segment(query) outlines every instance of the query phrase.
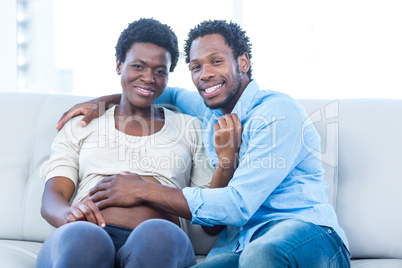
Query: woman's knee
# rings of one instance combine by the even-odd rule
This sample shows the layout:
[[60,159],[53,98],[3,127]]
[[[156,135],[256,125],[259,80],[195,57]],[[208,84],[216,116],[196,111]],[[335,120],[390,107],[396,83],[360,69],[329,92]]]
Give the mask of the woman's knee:
[[59,239],[62,239],[62,241],[71,241],[73,242],[80,241],[80,243],[99,245],[98,243],[102,243],[102,245],[110,246],[111,245],[113,246],[112,242],[107,232],[97,225],[89,222],[83,221],[79,221],[75,222],[69,223],[58,228],[55,232],[59,232]]
[[107,233],[100,227],[92,223],[80,221],[66,224],[55,230],[44,243],[38,257],[38,267],[52,267],[56,264],[62,264],[62,267],[85,267],[104,267],[104,265],[113,265],[114,261],[115,251],[113,243]]
[[144,236],[147,240],[154,239],[159,240],[164,239],[168,239],[168,240],[172,239],[176,240],[176,239],[181,237],[186,234],[175,224],[169,221],[161,219],[151,219],[143,222],[137,226],[134,230],[132,234],[135,235]]
[[[124,266],[141,267],[146,264],[150,267],[188,267],[195,264],[195,255],[190,241],[186,234],[175,224],[169,221],[158,219],[151,219],[144,222],[137,226],[130,235],[125,244],[117,253],[117,259],[120,264]],[[154,258],[154,256],[159,256],[159,258]]]

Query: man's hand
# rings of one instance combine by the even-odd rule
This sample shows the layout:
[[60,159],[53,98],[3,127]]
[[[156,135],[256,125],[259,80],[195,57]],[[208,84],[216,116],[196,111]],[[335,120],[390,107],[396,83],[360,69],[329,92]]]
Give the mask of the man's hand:
[[69,110],[63,114],[58,123],[56,127],[57,130],[60,131],[67,121],[76,116],[81,115],[85,115],[81,121],[81,126],[83,127],[87,125],[94,119],[100,117],[104,113],[106,109],[120,102],[121,94],[116,94],[118,95],[113,95],[105,96],[81,103],[74,106]]
[[98,225],[103,228],[105,227],[105,221],[101,212],[97,206],[95,205],[93,201],[87,198],[84,199],[73,206],[67,211],[66,211],[64,215],[65,221],[67,223],[77,221],[86,221],[91,222]]
[[102,180],[93,188],[89,191],[90,200],[94,202],[99,209],[103,209],[109,207],[129,207],[137,205],[143,201],[140,197],[141,190],[140,188],[146,184],[139,175],[132,173],[127,172],[123,172],[120,174],[107,177]]
[[[236,114],[227,114],[219,118],[217,123],[215,123],[213,128],[214,132],[214,142],[215,150],[218,156],[218,162],[211,181],[210,188],[217,188],[226,187],[233,176],[238,164],[239,150],[241,144],[242,128],[241,122]],[[217,225],[213,227],[201,226],[207,234],[212,235],[218,234],[225,226]]]
[[240,120],[236,114],[227,114],[219,118],[218,117],[218,122],[214,124],[213,131],[214,129],[214,142],[215,150],[217,154],[218,158],[218,165],[223,168],[236,168],[238,163],[238,157],[239,149],[241,144],[242,126]]

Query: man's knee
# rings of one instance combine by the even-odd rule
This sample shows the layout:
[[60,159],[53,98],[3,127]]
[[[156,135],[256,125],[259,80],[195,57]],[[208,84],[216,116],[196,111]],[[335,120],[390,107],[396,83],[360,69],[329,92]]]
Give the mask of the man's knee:
[[289,267],[292,262],[291,257],[287,251],[287,247],[282,244],[281,241],[266,241],[257,239],[249,244],[243,251],[240,256],[239,263],[239,267]]

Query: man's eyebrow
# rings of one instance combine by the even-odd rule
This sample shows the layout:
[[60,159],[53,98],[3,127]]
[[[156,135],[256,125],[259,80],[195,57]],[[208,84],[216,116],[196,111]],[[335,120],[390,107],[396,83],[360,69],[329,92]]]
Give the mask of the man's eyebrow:
[[[214,52],[210,54],[205,57],[209,57],[220,54],[219,52]],[[190,63],[194,61],[197,61],[199,59],[194,59],[190,61]]]

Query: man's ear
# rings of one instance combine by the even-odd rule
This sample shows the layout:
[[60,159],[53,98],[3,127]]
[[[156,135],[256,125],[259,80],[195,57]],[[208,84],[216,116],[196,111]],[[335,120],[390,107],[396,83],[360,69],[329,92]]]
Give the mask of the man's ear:
[[116,71],[117,75],[121,75],[121,72],[122,64],[117,58],[116,61]]
[[246,52],[238,57],[238,62],[240,70],[240,72],[245,73],[247,73],[249,69],[250,65],[249,64],[249,56],[247,52]]

